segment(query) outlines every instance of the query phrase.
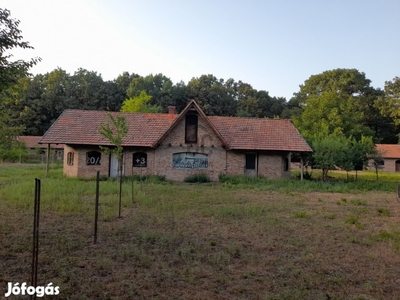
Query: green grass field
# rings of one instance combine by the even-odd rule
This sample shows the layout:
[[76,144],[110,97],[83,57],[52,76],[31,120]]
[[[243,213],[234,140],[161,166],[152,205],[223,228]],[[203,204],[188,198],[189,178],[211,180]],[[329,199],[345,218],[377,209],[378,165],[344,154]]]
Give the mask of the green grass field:
[[95,181],[64,178],[60,167],[53,167],[47,177],[44,166],[0,165],[0,298],[4,295],[8,282],[29,282],[31,266],[34,178],[39,177],[42,181],[38,284],[45,285],[51,282],[60,288],[59,299],[400,299],[400,204],[397,200],[397,187],[400,175],[380,173],[378,182],[373,172],[359,172],[357,181],[351,173],[349,181],[345,173],[330,171],[331,181],[272,180],[238,177],[223,177],[219,183],[194,184],[165,182],[154,179],[134,183],[132,200],[132,183],[128,177],[123,183],[122,218],[118,218],[118,183],[112,180],[100,181],[100,212],[98,244],[93,244]]

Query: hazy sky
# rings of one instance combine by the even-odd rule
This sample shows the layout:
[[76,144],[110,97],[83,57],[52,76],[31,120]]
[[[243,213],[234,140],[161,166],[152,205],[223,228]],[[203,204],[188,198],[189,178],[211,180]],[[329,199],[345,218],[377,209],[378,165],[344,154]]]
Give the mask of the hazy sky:
[[400,0],[196,0],[107,0],[24,0],[2,0],[1,7],[9,9],[13,18],[19,19],[24,40],[29,41],[35,50],[14,51],[15,57],[27,58],[37,56],[43,60],[31,70],[33,74],[49,72],[59,67],[72,74],[80,67],[100,73],[104,80],[111,80],[126,71],[144,76],[161,73],[176,83],[182,80],[186,83],[192,78],[211,73],[218,78],[240,80],[250,84],[256,89],[269,91],[270,95],[289,99],[310,76],[338,68],[355,68],[366,74],[375,88],[384,88],[384,82],[400,75]]

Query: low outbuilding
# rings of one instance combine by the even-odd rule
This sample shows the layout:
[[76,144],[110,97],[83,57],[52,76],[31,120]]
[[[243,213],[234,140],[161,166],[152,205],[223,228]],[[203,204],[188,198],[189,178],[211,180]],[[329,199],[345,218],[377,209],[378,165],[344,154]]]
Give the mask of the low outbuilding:
[[[169,107],[169,113],[164,114],[148,113],[132,113],[112,112],[112,116],[125,116],[129,130],[122,144],[124,148],[123,161],[123,175],[155,175],[164,176],[167,180],[183,181],[187,176],[198,173],[206,174],[214,181],[218,180],[218,176],[223,174],[257,176],[261,175],[268,178],[288,178],[290,174],[290,163],[292,153],[313,151],[289,119],[250,118],[219,116],[206,116],[197,103],[192,99],[181,113],[176,114],[174,107]],[[64,144],[64,175],[76,177],[94,177],[98,169],[102,175],[117,176],[117,159],[112,155],[105,155],[99,146],[114,147],[111,143],[99,133],[99,126],[108,120],[107,111],[97,111],[66,109],[38,142],[42,144]]]

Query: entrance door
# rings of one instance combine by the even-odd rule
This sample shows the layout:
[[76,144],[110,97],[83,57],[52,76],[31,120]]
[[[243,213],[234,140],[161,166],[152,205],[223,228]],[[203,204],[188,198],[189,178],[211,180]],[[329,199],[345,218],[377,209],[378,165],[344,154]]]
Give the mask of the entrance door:
[[[118,175],[118,162],[117,155],[116,157],[113,153],[110,158],[110,177],[117,177]],[[122,165],[122,173],[124,173],[123,167]]]
[[396,172],[400,172],[400,160],[396,160],[395,165],[395,170]]
[[257,157],[256,153],[246,153],[245,158],[246,159],[245,164],[245,175],[252,176],[256,176],[257,174]]

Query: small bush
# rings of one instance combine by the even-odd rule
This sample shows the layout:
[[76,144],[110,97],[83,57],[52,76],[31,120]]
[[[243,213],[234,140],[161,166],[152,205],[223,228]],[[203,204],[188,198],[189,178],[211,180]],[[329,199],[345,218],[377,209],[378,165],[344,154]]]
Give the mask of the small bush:
[[211,181],[210,177],[206,174],[201,173],[199,174],[194,174],[187,176],[184,180],[184,182],[193,183],[206,183],[211,182]]

